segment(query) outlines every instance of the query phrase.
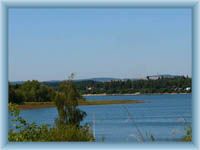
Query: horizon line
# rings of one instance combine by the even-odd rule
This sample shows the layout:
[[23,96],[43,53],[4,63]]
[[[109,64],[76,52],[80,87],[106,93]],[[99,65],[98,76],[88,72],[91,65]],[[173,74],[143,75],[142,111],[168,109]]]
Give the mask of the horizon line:
[[[188,75],[179,75],[165,74],[155,74],[151,75],[148,75],[141,77],[135,77],[137,78],[131,77],[133,78],[129,77],[125,78],[119,77],[95,77],[81,78],[76,78],[73,80],[88,80],[92,79],[105,78],[109,78],[121,80],[130,79],[146,79],[147,77],[148,76],[160,76],[165,75],[178,76],[182,76],[192,78],[192,74],[191,76],[187,74]],[[8,82],[22,82],[36,80],[40,82],[57,81],[63,81],[67,79],[56,79],[44,80],[32,79],[28,79],[26,80],[8,80]]]

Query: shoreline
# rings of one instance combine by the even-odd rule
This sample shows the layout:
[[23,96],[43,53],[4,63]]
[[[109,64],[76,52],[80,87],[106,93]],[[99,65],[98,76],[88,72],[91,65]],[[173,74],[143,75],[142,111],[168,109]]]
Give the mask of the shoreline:
[[[87,106],[96,105],[94,106],[100,105],[104,105],[121,104],[135,104],[144,103],[144,101],[142,100],[100,100],[96,101],[81,101],[79,102],[79,106]],[[27,102],[24,104],[18,105],[18,108],[22,110],[35,109],[41,108],[45,108],[56,107],[54,103],[52,102]]]
[[[83,106],[96,105],[104,105],[121,104],[133,104],[144,103],[144,100],[96,100],[98,101],[94,100],[89,100],[84,101],[80,101],[79,103],[79,106]],[[18,108],[23,110],[34,109],[45,108],[56,107],[54,103],[52,102],[25,102],[25,104],[18,105]],[[169,95],[182,94],[192,94],[190,93],[148,93],[144,94],[138,93],[115,94],[107,94],[104,93],[100,94],[85,94],[82,96],[117,96],[140,95],[164,95],[171,94]]]
[[183,94],[193,94],[191,93],[142,93],[136,92],[138,93],[132,93],[118,94],[108,94],[104,93],[98,94],[84,94],[81,96],[128,96],[131,95],[129,96],[143,95],[168,95]]

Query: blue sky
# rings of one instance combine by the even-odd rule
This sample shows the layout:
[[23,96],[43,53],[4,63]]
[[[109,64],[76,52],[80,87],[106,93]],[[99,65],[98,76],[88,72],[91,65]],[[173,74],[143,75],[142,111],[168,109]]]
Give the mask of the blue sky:
[[78,79],[96,77],[136,78],[142,78],[148,75],[159,74],[166,74],[187,75],[191,76],[192,54],[192,13],[190,8],[173,8],[169,9],[165,8],[162,9],[122,8],[57,8],[45,9],[27,8],[9,8],[9,80],[13,81],[30,80],[34,79],[42,81],[51,80],[61,80],[66,79],[73,71]]

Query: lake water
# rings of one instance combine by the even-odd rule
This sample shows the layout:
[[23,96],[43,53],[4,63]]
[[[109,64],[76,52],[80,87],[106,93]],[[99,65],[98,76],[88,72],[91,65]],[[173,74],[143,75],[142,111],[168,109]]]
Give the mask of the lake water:
[[[180,140],[183,136],[185,132],[185,127],[191,125],[192,117],[192,112],[191,108],[192,102],[192,98],[191,94],[176,94],[172,95],[168,95],[155,95],[115,96],[86,96],[86,100],[143,100],[145,103],[133,104],[104,105],[92,106],[81,106],[80,108],[86,112],[87,116],[83,123],[90,123],[93,129],[95,136],[97,142],[101,141],[108,142],[135,142],[144,140],[149,142],[151,134],[158,141],[175,141]],[[44,108],[40,109],[22,110],[20,115],[30,122],[35,122],[38,124],[46,123],[49,124],[53,124],[57,114],[56,108]]]

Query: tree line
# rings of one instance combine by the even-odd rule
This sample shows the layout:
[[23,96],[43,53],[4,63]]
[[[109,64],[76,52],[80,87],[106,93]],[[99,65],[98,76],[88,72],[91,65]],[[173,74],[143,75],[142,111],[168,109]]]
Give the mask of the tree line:
[[[76,81],[72,80],[71,80],[76,88],[80,95],[87,94],[100,94],[104,93],[109,94],[113,94],[138,93],[138,92],[142,94],[145,93],[189,93],[191,92],[192,80],[191,78],[182,76],[184,77],[168,78],[162,78],[155,80],[118,80],[106,82],[99,82],[91,80]],[[33,81],[27,81],[21,84],[10,84],[9,82],[9,102],[19,103],[28,102],[45,102],[52,101],[60,90],[63,82],[40,82],[36,80],[31,80]]]
[[104,82],[86,81],[82,81],[76,82],[76,85],[79,91],[83,94],[98,94],[102,93],[111,94],[124,94],[129,93],[129,94],[138,92],[143,94],[146,93],[190,93],[191,91],[192,82],[191,78],[187,77],[177,77],[175,78],[162,78],[155,80],[143,80],[145,79],[139,80],[124,80],[126,81],[120,80],[116,81]]
[[55,90],[49,86],[43,84],[36,80],[31,80],[33,81],[27,81],[22,84],[18,84],[12,85],[9,83],[9,102],[20,104],[24,102],[43,102],[52,101],[52,100],[55,95]]
[[[129,94],[138,92],[142,94],[149,93],[191,93],[192,79],[188,77],[180,76],[181,77],[169,78],[160,78],[156,80],[147,80],[143,79],[139,80],[115,80],[107,82],[100,82],[91,80],[75,81],[74,82],[77,88],[80,92],[82,94],[99,94],[103,93],[110,94],[124,94],[129,93]],[[55,89],[59,86],[59,82],[44,82],[44,84],[49,86]],[[189,89],[185,89],[188,88],[189,86]]]

